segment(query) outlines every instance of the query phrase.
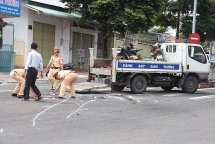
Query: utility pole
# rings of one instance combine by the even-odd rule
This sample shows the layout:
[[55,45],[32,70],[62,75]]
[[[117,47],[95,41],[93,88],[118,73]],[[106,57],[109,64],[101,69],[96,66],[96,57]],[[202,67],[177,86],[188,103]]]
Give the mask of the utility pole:
[[196,25],[196,21],[197,7],[197,0],[194,0],[194,5],[193,18],[192,32],[193,33],[195,33]]

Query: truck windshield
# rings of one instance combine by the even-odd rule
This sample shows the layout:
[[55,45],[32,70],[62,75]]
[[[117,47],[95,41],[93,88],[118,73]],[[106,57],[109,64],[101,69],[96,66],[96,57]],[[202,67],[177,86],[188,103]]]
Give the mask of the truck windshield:
[[205,63],[203,64],[207,63],[207,60],[204,52],[202,48],[198,46],[188,46],[188,53],[189,57],[201,63]]

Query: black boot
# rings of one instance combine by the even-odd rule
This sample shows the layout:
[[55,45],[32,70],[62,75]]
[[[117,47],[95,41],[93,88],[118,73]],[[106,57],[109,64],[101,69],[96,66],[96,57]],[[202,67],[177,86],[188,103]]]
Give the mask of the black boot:
[[24,98],[24,95],[19,95],[16,97],[20,98]]
[[13,93],[12,94],[11,96],[16,97],[17,97],[17,94]]

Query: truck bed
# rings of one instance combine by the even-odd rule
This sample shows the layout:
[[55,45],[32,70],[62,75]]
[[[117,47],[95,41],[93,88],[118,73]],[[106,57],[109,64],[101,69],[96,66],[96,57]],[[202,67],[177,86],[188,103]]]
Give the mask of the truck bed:
[[89,72],[90,74],[101,75],[111,75],[112,68],[111,66],[112,60],[110,59],[92,59],[93,61],[92,60]]

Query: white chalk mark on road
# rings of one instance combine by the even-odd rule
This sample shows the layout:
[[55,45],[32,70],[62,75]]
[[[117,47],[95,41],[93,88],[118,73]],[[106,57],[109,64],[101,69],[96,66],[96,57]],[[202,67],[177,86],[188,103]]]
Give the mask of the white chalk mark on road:
[[73,115],[73,114],[77,112],[84,106],[88,103],[90,102],[97,101],[95,100],[91,100],[84,103],[84,104],[80,106],[77,110],[73,112],[69,115],[66,117],[68,118]]
[[112,98],[118,99],[122,101],[124,101],[124,98],[113,96],[107,94],[106,96]]
[[129,96],[129,99],[133,100],[139,103],[140,101],[132,96]]
[[180,93],[175,93],[173,94],[167,94],[162,96],[169,97],[174,97],[184,95]]
[[35,126],[36,122],[36,120],[41,114],[50,109],[66,101],[70,98],[68,96],[68,98],[64,100],[49,107],[44,110],[38,114],[37,113],[36,117],[33,118],[33,128]]
[[215,95],[209,95],[205,96],[202,96],[189,98],[192,100],[201,100],[206,99],[215,98]]
[[0,133],[3,133],[3,129],[0,129]]
[[108,96],[108,97],[118,99],[122,101],[124,101],[124,99],[119,97],[112,96]]

